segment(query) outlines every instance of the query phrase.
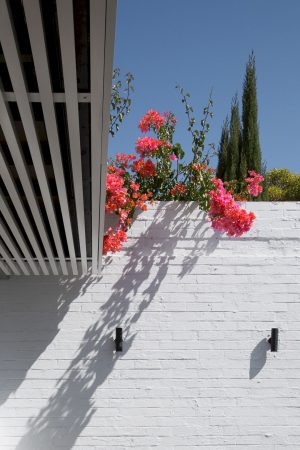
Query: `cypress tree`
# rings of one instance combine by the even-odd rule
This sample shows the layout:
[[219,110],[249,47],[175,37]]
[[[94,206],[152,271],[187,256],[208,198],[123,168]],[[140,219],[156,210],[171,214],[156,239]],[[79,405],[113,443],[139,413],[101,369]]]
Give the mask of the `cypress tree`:
[[241,132],[241,124],[240,119],[238,99],[237,95],[235,95],[232,101],[231,109],[230,130],[230,134],[228,147],[227,154],[227,180],[229,181],[238,179],[239,173],[239,165],[241,142],[242,135]]
[[238,177],[236,178],[240,181],[242,181],[245,179],[248,174],[247,164],[247,160],[245,150],[243,143],[243,139],[241,137],[241,141],[239,158]]
[[242,151],[240,157],[240,172],[239,177],[244,178],[247,174],[247,170],[254,170],[259,173],[262,171],[262,160],[259,140],[258,111],[256,85],[256,70],[254,53],[252,52],[246,66],[246,72],[244,80],[242,101],[243,109],[242,117],[243,127]]
[[229,122],[228,115],[223,123],[220,140],[218,152],[218,164],[217,169],[216,176],[224,181],[228,181],[227,174],[227,159],[228,155],[227,155],[229,140],[230,131],[229,128]]

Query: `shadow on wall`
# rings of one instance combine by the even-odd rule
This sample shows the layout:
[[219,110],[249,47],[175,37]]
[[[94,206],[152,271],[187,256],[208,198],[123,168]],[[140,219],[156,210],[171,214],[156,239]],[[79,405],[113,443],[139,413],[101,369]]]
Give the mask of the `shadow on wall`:
[[[1,295],[0,306],[1,310],[0,321],[0,405],[4,404],[11,393],[15,392],[26,377],[27,372],[44,351],[55,338],[59,331],[59,325],[68,311],[71,303],[74,299],[86,292],[90,282],[89,277],[71,278],[42,277],[38,279],[36,285],[33,278],[20,278],[16,277],[7,280],[1,284]],[[52,280],[57,280],[57,284]]]
[[258,373],[262,370],[266,363],[267,357],[267,352],[270,348],[270,346],[267,339],[265,338],[258,343],[251,353],[250,360],[249,375],[249,379],[251,379],[255,378]]
[[[179,276],[181,278],[189,274],[193,267],[201,256],[208,256],[212,254],[217,247],[219,242],[221,238],[221,233],[215,232],[213,234],[210,238],[206,238],[207,231],[212,229],[211,224],[207,219],[206,220],[203,212],[202,214],[202,219],[200,223],[195,227],[193,232],[190,238],[198,241],[196,246],[188,251],[183,260],[181,272]],[[194,202],[191,204],[187,206],[191,211],[197,207]],[[185,216],[188,217],[189,211],[186,211]]]
[[[17,450],[50,450],[60,448],[64,450],[72,450],[76,440],[97,410],[95,403],[95,392],[104,382],[112,371],[119,356],[114,353],[114,345],[112,337],[117,326],[122,326],[124,335],[123,356],[129,349],[135,337],[130,328],[137,322],[156,294],[167,273],[170,259],[173,259],[178,238],[155,240],[155,229],[169,231],[170,219],[178,221],[177,231],[182,230],[179,239],[184,239],[185,231],[181,221],[187,218],[188,210],[182,211],[182,205],[158,205],[151,224],[148,228],[133,244],[128,246],[124,252],[125,265],[119,279],[112,287],[110,297],[101,307],[99,311],[99,317],[86,331],[83,339],[75,357],[57,384],[55,392],[49,399],[47,404],[36,417],[31,418],[28,424],[28,431],[18,444]],[[132,300],[138,292],[141,301],[133,312],[129,309]],[[114,256],[106,259],[106,265],[113,263]],[[197,228],[198,232],[203,226],[203,221],[199,221]],[[153,264],[157,265],[157,270],[153,271]]]

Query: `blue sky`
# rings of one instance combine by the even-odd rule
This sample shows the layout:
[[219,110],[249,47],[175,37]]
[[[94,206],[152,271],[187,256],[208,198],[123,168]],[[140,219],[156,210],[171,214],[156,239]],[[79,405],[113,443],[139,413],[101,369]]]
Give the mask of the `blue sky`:
[[190,146],[190,138],[186,130],[187,124],[180,99],[175,87],[178,82],[191,94],[191,101],[198,118],[202,118],[202,110],[206,103],[210,90],[213,89],[214,113],[207,142],[218,144],[223,120],[230,110],[231,100],[236,91],[241,99],[245,65],[252,48],[256,56],[260,135],[262,152],[268,168],[283,167],[300,173],[299,139],[300,128],[300,0],[118,0],[114,67],[119,67],[123,73],[131,72],[135,75],[132,111],[123,124],[117,136],[110,140],[110,154],[133,151],[135,141],[140,135],[137,124],[141,116],[149,109],[155,109],[161,112],[171,110],[175,113],[178,123],[175,139],[182,144],[188,155]]

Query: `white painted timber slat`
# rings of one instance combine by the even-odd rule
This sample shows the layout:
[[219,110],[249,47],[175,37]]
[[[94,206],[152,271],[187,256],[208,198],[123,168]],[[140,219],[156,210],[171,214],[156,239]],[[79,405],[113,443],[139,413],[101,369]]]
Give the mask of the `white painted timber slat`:
[[103,121],[103,108],[104,82],[103,78],[104,68],[105,46],[105,29],[106,7],[106,0],[90,0],[90,49],[91,71],[91,181],[92,187],[91,191],[92,197],[92,273],[98,274],[98,266],[99,244],[101,239],[99,235],[100,203],[101,171],[101,144]]
[[9,276],[11,273],[0,259],[0,272],[2,272],[6,275]]
[[2,223],[0,221],[0,235],[5,244],[15,259],[22,271],[24,275],[30,275],[30,273],[27,268],[22,259],[22,256],[14,243],[9,235],[9,234]]
[[73,8],[73,0],[57,0],[57,9],[63,71],[68,125],[74,187],[76,210],[80,249],[83,273],[87,273],[86,236],[85,227],[82,170],[80,137],[78,104],[77,95],[77,86],[76,63],[74,27]]
[[[52,93],[53,102],[56,103],[65,103],[65,94],[63,93],[54,93],[56,92]],[[78,103],[89,103],[90,101],[90,94],[88,93],[78,93],[77,95]],[[41,97],[39,92],[29,92],[28,95],[29,101],[33,103],[37,102],[41,102]],[[14,92],[10,92],[6,91],[4,95],[6,101],[16,101],[16,97]]]
[[54,257],[46,229],[34,191],[20,144],[15,128],[14,122],[6,103],[5,104],[3,93],[0,88],[0,123],[16,169],[22,185],[28,203],[35,221],[36,226],[38,231],[51,267],[54,275],[58,274],[56,263]]
[[7,264],[15,275],[21,275],[20,271],[19,270],[12,260],[10,256],[6,250],[5,249],[1,242],[0,243],[0,255],[3,257]]
[[0,196],[0,210],[10,230],[18,244],[26,259],[31,269],[35,275],[39,275],[39,271],[36,264],[33,260],[28,247],[24,239],[19,230],[19,228],[12,213],[11,212],[6,202],[2,196]]
[[110,115],[110,105],[112,81],[114,47],[115,31],[116,11],[116,1],[114,0],[107,1],[106,13],[105,36],[104,68],[104,87],[102,107],[102,124],[101,147],[101,169],[100,192],[100,210],[99,229],[98,234],[100,239],[99,242],[98,269],[98,273],[100,273],[102,261],[102,257],[103,241],[102,237],[104,233],[105,206],[106,192],[107,157],[108,137],[109,133]]
[[[29,239],[35,253],[41,266],[42,270],[45,275],[50,274],[47,268],[42,254],[35,236],[29,221],[24,207],[17,190],[15,184],[9,171],[6,165],[6,162],[3,157],[2,152],[1,145],[0,148],[0,175],[2,178],[11,200],[16,210]],[[0,195],[3,199],[3,194],[1,191]]]
[[69,252],[73,274],[78,275],[73,235],[70,217],[70,213],[68,201],[64,174],[56,119],[53,100],[47,53],[45,42],[43,26],[39,0],[25,0],[24,7],[27,24],[37,79],[48,139],[58,194]]
[[29,100],[17,46],[16,39],[6,0],[0,0],[0,39],[11,80],[16,97],[21,118],[37,177],[52,233],[62,270],[63,274],[67,275],[68,273],[64,254],[57,222],[54,209],[43,162],[39,140],[38,139],[30,103]]

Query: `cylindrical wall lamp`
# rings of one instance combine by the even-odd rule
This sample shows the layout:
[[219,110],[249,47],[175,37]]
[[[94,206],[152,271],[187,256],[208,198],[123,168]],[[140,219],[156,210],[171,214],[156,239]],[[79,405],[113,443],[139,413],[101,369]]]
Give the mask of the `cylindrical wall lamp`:
[[116,352],[122,352],[123,350],[123,343],[122,332],[122,328],[116,328],[116,332],[115,347]]
[[278,336],[279,332],[278,328],[272,328],[271,331],[271,336],[268,340],[271,346],[271,352],[277,352],[278,350]]

